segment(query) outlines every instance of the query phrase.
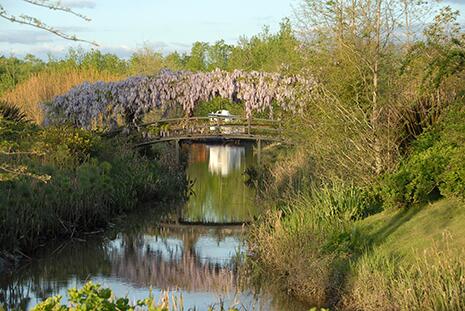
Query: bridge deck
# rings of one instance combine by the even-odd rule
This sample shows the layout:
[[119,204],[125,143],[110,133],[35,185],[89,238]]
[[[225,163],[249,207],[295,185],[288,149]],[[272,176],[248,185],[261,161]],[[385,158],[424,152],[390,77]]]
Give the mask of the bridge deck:
[[163,142],[175,141],[177,142],[184,141],[190,141],[213,142],[232,141],[236,140],[247,141],[255,141],[259,140],[266,141],[273,141],[278,142],[283,140],[279,137],[263,136],[242,134],[244,135],[233,134],[229,135],[194,135],[162,137],[153,139],[140,143],[135,146],[140,147]]

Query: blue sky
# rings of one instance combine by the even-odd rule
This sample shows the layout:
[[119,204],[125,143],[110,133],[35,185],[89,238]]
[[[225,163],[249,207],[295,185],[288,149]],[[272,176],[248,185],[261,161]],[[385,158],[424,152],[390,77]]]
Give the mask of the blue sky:
[[[293,17],[292,6],[296,6],[300,0],[101,0],[62,0],[62,3],[91,18],[92,22],[86,22],[71,15],[36,7],[19,0],[2,0],[0,4],[12,14],[20,14],[25,13],[41,18],[44,22],[85,39],[98,42],[103,52],[111,52],[126,58],[137,49],[146,45],[166,53],[174,50],[186,51],[194,41],[213,42],[222,39],[229,43],[235,43],[242,35],[249,36],[257,33],[267,24],[275,31],[279,26],[279,22],[285,17]],[[19,25],[0,19],[0,54],[21,56],[30,53],[44,57],[49,53],[60,56],[71,46],[89,48],[89,45],[70,42],[31,27]],[[465,0],[448,0],[448,2],[465,12]]]

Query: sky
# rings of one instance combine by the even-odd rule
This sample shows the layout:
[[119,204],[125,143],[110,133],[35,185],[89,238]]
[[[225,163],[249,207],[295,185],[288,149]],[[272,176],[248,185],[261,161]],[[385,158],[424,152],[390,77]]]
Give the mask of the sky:
[[[38,7],[19,0],[0,0],[0,5],[10,13],[16,15],[25,14],[40,18],[44,22],[69,34],[74,34],[83,39],[97,42],[101,51],[114,53],[121,57],[127,58],[135,51],[145,46],[153,48],[161,52],[166,53],[176,50],[182,52],[188,51],[194,41],[212,42],[222,39],[231,44],[236,43],[241,36],[249,37],[260,32],[265,25],[276,31],[282,18],[294,16],[293,7],[298,6],[299,0],[61,0],[62,4],[67,6],[80,13],[90,17],[93,21],[87,22],[73,15]],[[50,53],[56,57],[64,55],[69,47],[81,47],[88,49],[90,45],[83,43],[70,42],[43,31],[27,26],[12,23],[4,19],[0,19],[0,54],[21,57],[28,53],[44,58]],[[465,0],[447,0],[443,2],[461,10],[465,16]]]

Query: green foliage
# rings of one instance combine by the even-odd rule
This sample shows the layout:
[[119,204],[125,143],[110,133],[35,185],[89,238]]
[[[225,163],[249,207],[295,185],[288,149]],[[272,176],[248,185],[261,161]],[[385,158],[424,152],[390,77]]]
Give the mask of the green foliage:
[[41,71],[45,66],[44,62],[43,62],[31,54],[27,54],[23,60],[14,57],[10,57],[0,56],[0,96],[6,91],[12,89],[19,83],[25,80],[35,73]]
[[81,163],[86,160],[98,151],[99,144],[101,144],[101,138],[91,133],[91,132],[65,125],[66,126],[51,127],[39,130],[33,149],[39,152],[46,152],[50,153],[50,157],[57,166],[61,167],[63,165],[60,162],[66,159],[76,161],[76,163]]
[[86,51],[81,48],[76,49],[70,48],[65,58],[61,59],[56,59],[50,58],[46,65],[48,69],[60,70],[72,68],[86,69],[90,69],[102,72],[107,72],[115,74],[123,74],[128,72],[128,65],[126,61],[117,57],[116,55],[109,53],[103,53],[98,50],[93,49],[89,51]]
[[110,288],[103,288],[98,284],[93,284],[92,282],[88,282],[80,289],[73,288],[68,291],[69,301],[68,305],[61,304],[62,296],[56,296],[48,298],[43,302],[35,306],[32,310],[35,311],[67,311],[65,310],[80,311],[92,310],[99,311],[131,311],[136,310],[137,307],[146,307],[146,310],[153,311],[169,311],[169,306],[163,302],[158,305],[152,295],[147,299],[138,301],[135,305],[131,305],[128,298],[116,298]]
[[449,150],[439,147],[434,148],[430,148],[423,152],[412,155],[408,159],[395,173],[386,176],[384,187],[384,194],[387,205],[392,207],[416,204],[417,203],[423,203],[433,199],[434,194],[438,191],[441,181],[440,177],[446,168],[449,157]]
[[[131,311],[138,310],[157,311],[184,310],[183,299],[182,295],[173,294],[170,300],[169,292],[165,292],[158,302],[150,291],[148,298],[138,300],[135,304],[131,304],[128,298],[117,298],[110,288],[102,288],[101,285],[88,282],[80,289],[73,288],[68,290],[68,305],[61,304],[62,296],[53,296],[38,304],[31,310],[36,311],[85,311],[89,310],[102,311]],[[218,309],[213,305],[207,309],[211,311],[217,310],[222,311],[238,311],[236,307],[226,308],[222,300],[218,305]]]
[[384,177],[382,194],[387,206],[394,207],[399,207],[426,202],[432,199],[436,199],[439,195],[451,197],[465,198],[464,194],[465,174],[464,170],[465,162],[463,141],[465,141],[465,127],[463,121],[465,117],[465,110],[460,102],[451,107],[438,125],[418,137],[412,145],[412,150],[409,156],[402,161],[398,169]]
[[[132,148],[129,142],[124,139],[112,139],[102,138],[94,133],[66,126],[43,128],[39,128],[28,123],[12,122],[0,119],[0,157],[1,161],[0,170],[0,243],[5,250],[28,249],[41,239],[63,235],[72,235],[78,232],[105,225],[114,216],[132,210],[143,200],[168,200],[178,197],[184,193],[184,181],[182,171],[169,167],[160,160],[156,161],[157,153],[146,157]],[[158,151],[172,157],[168,149]]]
[[300,72],[304,66],[303,61],[303,55],[299,50],[300,44],[294,34],[289,20],[285,19],[281,23],[279,32],[275,34],[270,33],[269,28],[265,27],[260,34],[253,36],[249,39],[242,37],[237,45],[232,50],[228,67],[231,70],[236,69],[253,70],[257,70],[273,72],[283,72],[291,74]]
[[192,115],[197,116],[206,117],[210,113],[220,110],[224,109],[230,111],[231,114],[238,116],[244,115],[244,108],[242,105],[238,105],[226,99],[221,98],[217,97],[208,102],[204,102],[196,106]]

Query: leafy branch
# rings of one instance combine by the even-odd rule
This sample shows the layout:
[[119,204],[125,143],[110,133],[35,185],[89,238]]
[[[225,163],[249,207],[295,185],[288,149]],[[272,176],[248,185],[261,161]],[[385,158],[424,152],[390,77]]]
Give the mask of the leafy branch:
[[18,166],[13,166],[6,164],[0,164],[0,182],[5,181],[13,180],[22,176],[27,176],[36,179],[45,183],[47,183],[51,178],[51,176],[47,175],[40,175],[29,172],[27,166],[22,165]]

